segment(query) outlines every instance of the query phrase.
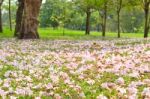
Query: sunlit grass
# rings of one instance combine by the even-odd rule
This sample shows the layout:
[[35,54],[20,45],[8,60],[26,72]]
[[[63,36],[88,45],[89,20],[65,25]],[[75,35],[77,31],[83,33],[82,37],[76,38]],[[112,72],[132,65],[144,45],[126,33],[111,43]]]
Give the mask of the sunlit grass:
[[[65,40],[92,40],[107,39],[117,39],[117,33],[107,32],[106,34],[106,38],[104,38],[101,36],[102,34],[101,32],[93,31],[92,30],[90,35],[85,35],[85,31],[76,30],[72,30],[59,28],[60,29],[44,28],[39,28],[39,33],[41,38],[44,39],[50,39],[54,40],[52,39]],[[121,38],[143,38],[143,33],[121,33]],[[12,38],[14,33],[14,31],[10,31],[9,28],[4,28],[3,33],[0,33],[0,38]]]

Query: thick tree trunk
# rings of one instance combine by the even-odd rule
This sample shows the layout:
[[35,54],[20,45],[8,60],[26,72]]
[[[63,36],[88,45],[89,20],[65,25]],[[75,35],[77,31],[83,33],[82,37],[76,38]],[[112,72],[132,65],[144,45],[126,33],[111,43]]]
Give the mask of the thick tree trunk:
[[90,20],[91,14],[90,9],[87,9],[86,14],[87,15],[86,22],[86,30],[85,34],[88,35],[90,34]]
[[149,22],[150,24],[149,20],[150,22],[149,17],[149,9],[150,1],[148,2],[149,1],[145,2],[145,6],[144,10],[145,14],[145,20],[144,33],[144,38],[147,38],[148,36],[150,26]]
[[0,6],[0,33],[4,32],[3,31],[2,18],[2,10]]
[[21,3],[22,1],[24,6],[21,22],[21,24],[18,37],[20,39],[37,39],[39,38],[38,29],[38,23],[39,23],[37,19],[39,14],[40,8],[42,1],[43,0],[22,0]]
[[24,2],[22,0],[18,0],[18,9],[16,15],[16,24],[15,28],[14,37],[20,36],[19,35],[19,33],[21,26],[22,19],[24,6]]

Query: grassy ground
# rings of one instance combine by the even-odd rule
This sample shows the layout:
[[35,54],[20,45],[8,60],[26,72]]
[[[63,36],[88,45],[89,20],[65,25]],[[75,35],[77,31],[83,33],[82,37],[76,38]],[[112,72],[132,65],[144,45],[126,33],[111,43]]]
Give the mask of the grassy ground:
[[150,91],[150,70],[149,66],[150,62],[149,60],[150,52],[150,39],[131,39],[127,40],[97,41],[66,41],[38,40],[29,40],[25,41],[23,40],[7,39],[5,40],[0,40],[0,99],[149,99]]
[[[41,28],[39,29],[40,37],[43,39],[58,39],[65,40],[63,39],[68,40],[89,40],[102,39],[101,34],[102,33],[98,32],[92,31],[90,36],[86,36],[84,31],[72,30],[65,29],[64,34],[63,36],[63,29],[57,29],[45,28]],[[143,37],[143,33],[123,33],[121,34],[122,38],[141,38]],[[5,28],[3,33],[0,33],[0,38],[12,38],[13,36],[13,31],[8,30],[10,29]],[[115,39],[117,37],[117,33],[109,33],[111,32],[107,33],[106,34],[107,39]]]

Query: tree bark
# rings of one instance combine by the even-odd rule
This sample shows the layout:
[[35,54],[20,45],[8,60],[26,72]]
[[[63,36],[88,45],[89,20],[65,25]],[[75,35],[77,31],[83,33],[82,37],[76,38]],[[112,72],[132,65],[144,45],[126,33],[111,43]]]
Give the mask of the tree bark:
[[121,34],[120,25],[120,14],[122,7],[122,0],[120,0],[118,1],[117,10],[117,22],[118,34],[118,38],[122,37],[121,36],[120,32]]
[[118,12],[117,15],[117,24],[118,34],[118,38],[120,38],[121,37],[120,32],[120,12]]
[[0,5],[0,33],[4,32],[3,31],[3,27],[2,20],[2,6],[3,0],[1,0]]
[[0,6],[0,33],[4,32],[3,31],[2,18],[2,10]]
[[18,34],[19,32],[18,38],[21,39],[39,39],[38,28],[38,23],[39,23],[37,18],[38,18],[39,13],[41,4],[42,2],[42,0],[24,0],[20,1],[23,2],[23,6],[24,6],[22,14],[21,22],[17,22],[20,23],[21,23],[21,25]]
[[86,22],[86,30],[85,35],[89,35],[90,33],[90,22],[91,12],[89,7],[86,12],[86,17],[87,15]]
[[104,24],[103,31],[103,35],[101,36],[105,37],[106,33],[106,29],[107,19],[107,5],[105,5],[105,9],[104,18]]
[[10,25],[9,23],[10,27],[11,32],[12,30],[12,26],[11,13],[11,0],[9,0],[9,21]]
[[100,14],[102,21],[101,25],[102,31],[102,37],[105,37],[106,33],[106,29],[107,21],[107,0],[104,4],[103,12],[101,14],[101,10],[100,13],[98,14]]
[[147,38],[148,36],[150,26],[149,22],[150,24],[149,20],[150,22],[149,17],[149,9],[150,1],[148,1],[146,0],[145,3],[144,8],[145,16],[145,20],[144,33],[144,38]]
[[21,26],[22,19],[24,6],[24,2],[22,0],[18,0],[18,7],[16,15],[16,24],[15,28],[14,37],[20,36],[19,35],[19,33]]

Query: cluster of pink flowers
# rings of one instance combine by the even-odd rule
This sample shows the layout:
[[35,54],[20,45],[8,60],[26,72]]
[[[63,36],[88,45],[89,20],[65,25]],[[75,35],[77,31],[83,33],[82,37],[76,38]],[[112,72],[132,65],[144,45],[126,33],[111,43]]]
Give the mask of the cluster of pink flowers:
[[123,40],[101,41],[55,41],[33,40],[17,41],[13,39],[8,40],[1,40],[0,45],[0,96],[4,98],[9,97],[13,99],[22,96],[30,96],[39,99],[46,96],[58,99],[68,98],[66,97],[77,99],[87,98],[108,99],[111,97],[125,99],[127,98],[130,99],[144,98],[149,99],[150,97],[150,39],[127,39]]

